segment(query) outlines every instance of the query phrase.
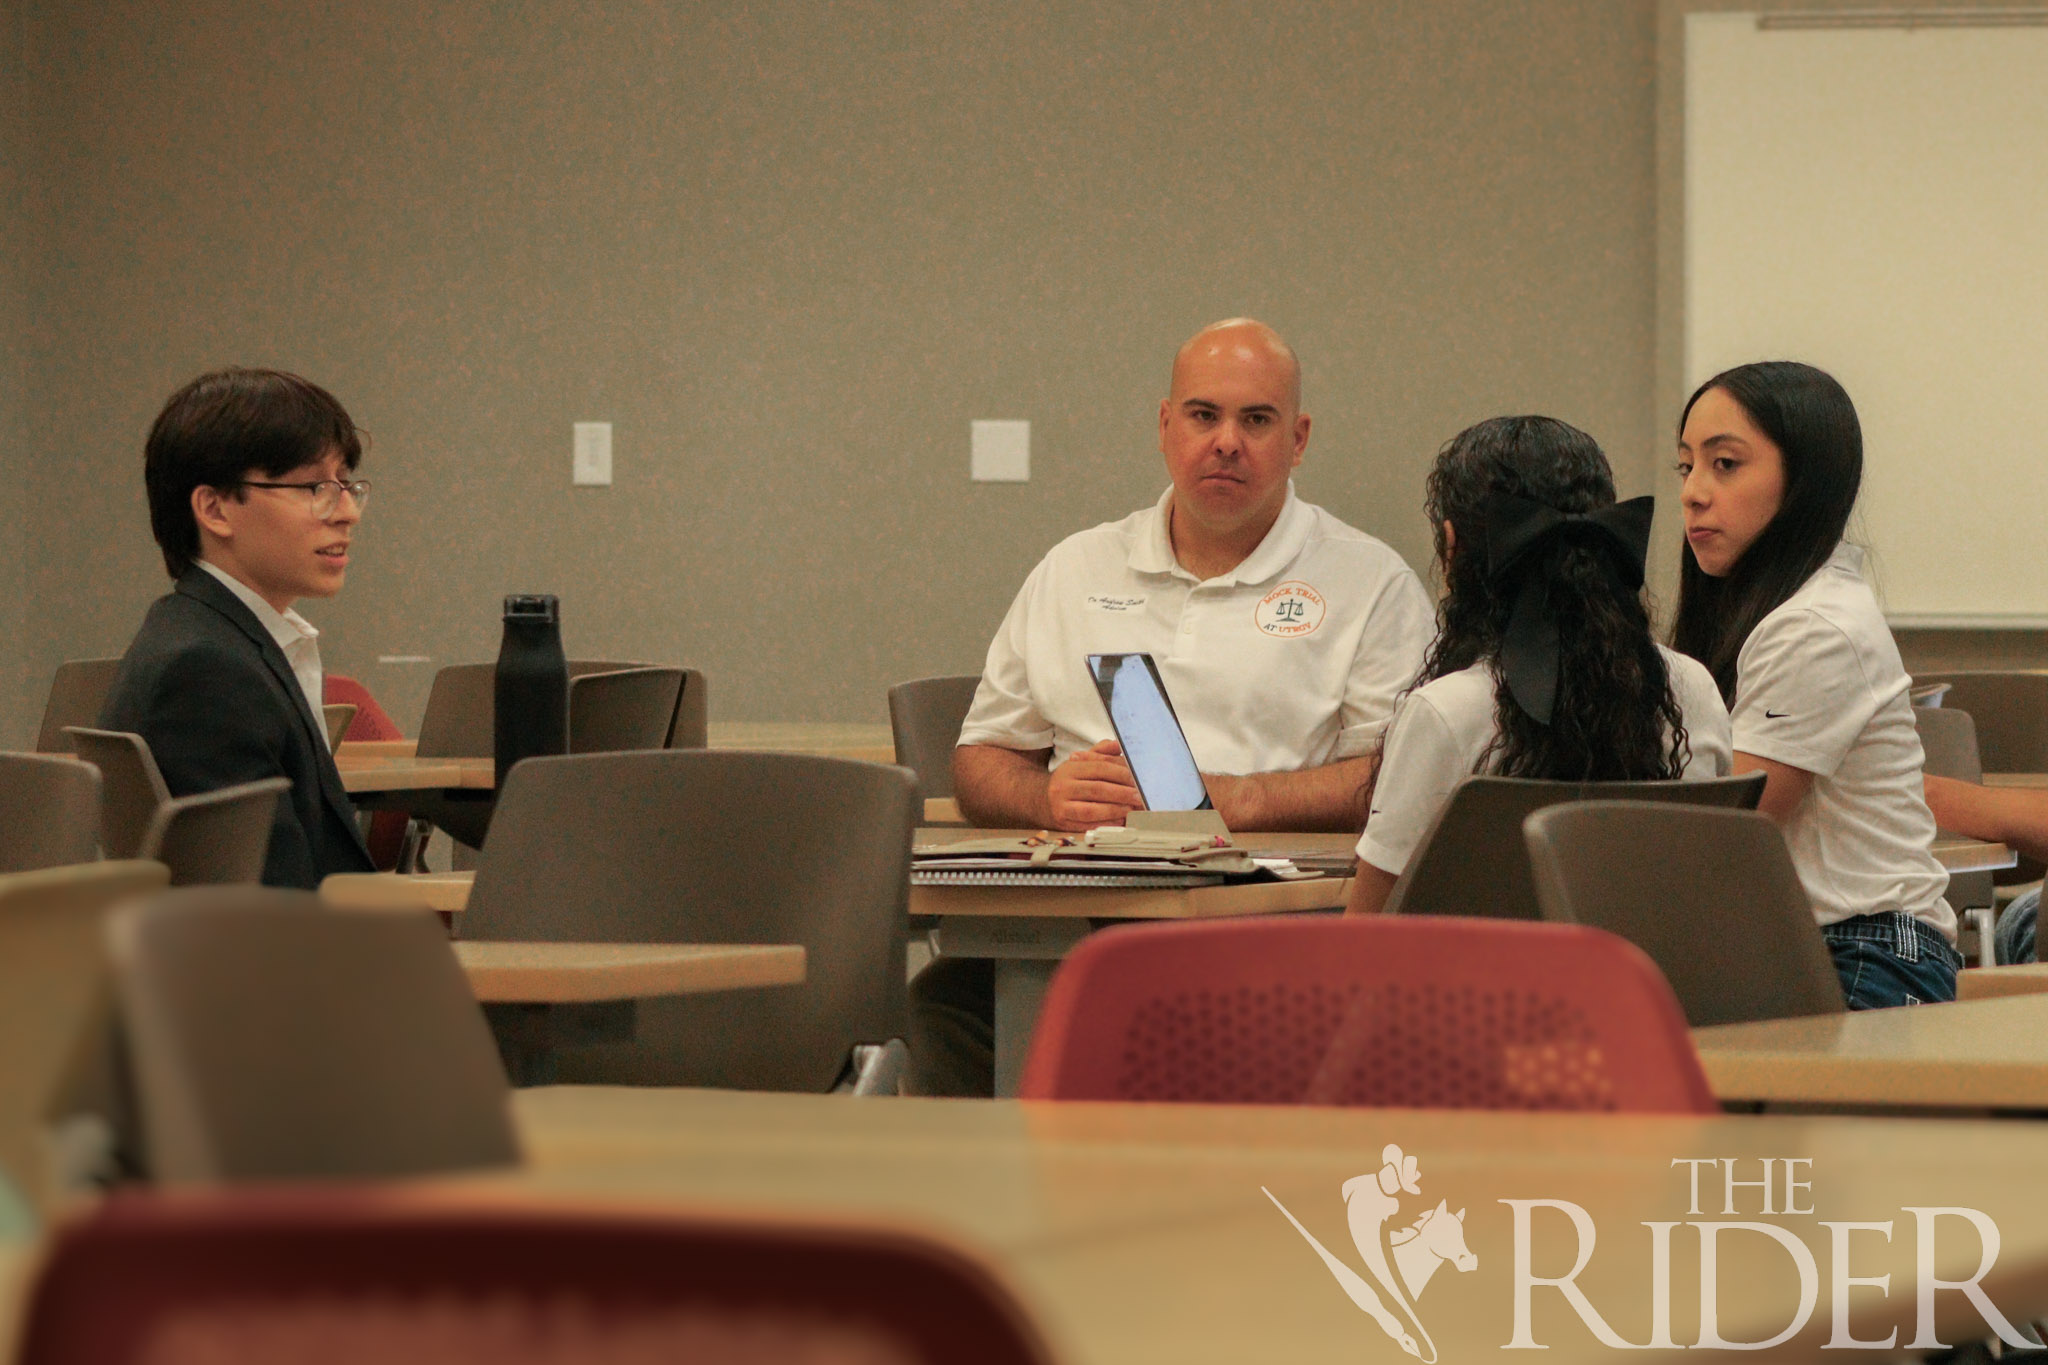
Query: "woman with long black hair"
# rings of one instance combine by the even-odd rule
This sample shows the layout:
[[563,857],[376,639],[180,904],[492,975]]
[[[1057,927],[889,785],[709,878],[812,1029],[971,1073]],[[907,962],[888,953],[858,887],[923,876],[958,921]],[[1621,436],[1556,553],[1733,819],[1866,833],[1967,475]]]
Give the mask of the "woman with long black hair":
[[1736,771],[1768,774],[1760,808],[1778,820],[1853,1009],[1947,1000],[1955,994],[1955,916],[1945,901],[1946,874],[1930,851],[1936,827],[1923,795],[1921,750],[1899,651],[1862,572],[1862,551],[1842,538],[1860,486],[1863,442],[1855,409],[1839,382],[1811,365],[1780,361],[1743,365],[1710,378],[1693,394],[1680,418],[1679,460],[1687,536],[1673,644],[1711,671],[1732,713]]
[[1494,418],[1463,431],[1441,450],[1427,484],[1426,504],[1446,591],[1439,608],[1440,626],[1415,688],[1403,698],[1387,731],[1362,837],[1350,912],[1376,913],[1454,787],[1473,774],[1583,781],[1727,776],[1731,761],[1728,714],[1705,668],[1655,643],[1641,591],[1653,503],[1647,496],[1617,505],[1611,468],[1591,436],[1551,417]]

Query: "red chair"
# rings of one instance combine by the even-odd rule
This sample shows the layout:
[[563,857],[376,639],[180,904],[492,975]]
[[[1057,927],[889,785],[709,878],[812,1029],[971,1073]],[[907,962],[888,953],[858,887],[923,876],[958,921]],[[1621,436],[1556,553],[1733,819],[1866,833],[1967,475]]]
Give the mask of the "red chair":
[[30,1301],[20,1365],[175,1365],[217,1361],[348,1360],[434,1361],[439,1365],[587,1365],[663,1360],[747,1363],[796,1360],[874,1365],[1046,1365],[1052,1357],[1011,1295],[984,1266],[950,1247],[896,1230],[692,1216],[657,1216],[439,1202],[399,1192],[272,1189],[193,1195],[120,1194],[57,1234]]
[[1540,1110],[1718,1113],[1678,1005],[1648,956],[1618,936],[1580,926],[1448,917],[1316,917],[1127,926],[1092,935],[1065,959],[1048,993],[1018,1093],[1024,1098]]
[[[357,709],[342,737],[344,741],[383,741],[405,739],[403,731],[360,682],[346,675],[327,673],[323,675],[323,701],[328,704],[352,703]],[[408,817],[403,811],[378,811],[373,814],[366,842],[374,864],[383,871],[395,868],[403,846]]]

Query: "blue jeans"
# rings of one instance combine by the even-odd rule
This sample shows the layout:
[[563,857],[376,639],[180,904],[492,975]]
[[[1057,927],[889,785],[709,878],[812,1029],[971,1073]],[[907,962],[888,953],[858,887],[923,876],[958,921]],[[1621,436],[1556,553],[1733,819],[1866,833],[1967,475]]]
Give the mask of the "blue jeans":
[[1955,1000],[1957,975],[1963,959],[1940,933],[1903,911],[1858,916],[1820,927],[1834,959],[1848,1007],[1854,1010]]
[[2016,897],[1998,918],[1994,937],[1996,948],[1996,961],[2001,964],[2029,963],[2037,960],[2036,934],[2041,890],[2035,889]]

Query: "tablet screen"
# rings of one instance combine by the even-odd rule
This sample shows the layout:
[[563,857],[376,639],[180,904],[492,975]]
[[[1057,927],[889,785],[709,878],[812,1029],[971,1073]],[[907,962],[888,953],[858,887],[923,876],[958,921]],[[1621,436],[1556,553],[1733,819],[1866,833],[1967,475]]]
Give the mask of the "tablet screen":
[[1156,811],[1207,809],[1211,806],[1198,767],[1183,734],[1153,659],[1146,653],[1088,655],[1090,670],[1147,807]]

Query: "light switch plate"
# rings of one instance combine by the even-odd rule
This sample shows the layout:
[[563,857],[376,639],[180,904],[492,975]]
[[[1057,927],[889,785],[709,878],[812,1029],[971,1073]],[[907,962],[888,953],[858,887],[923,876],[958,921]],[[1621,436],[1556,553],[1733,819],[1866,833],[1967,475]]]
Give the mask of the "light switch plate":
[[609,486],[612,482],[612,424],[608,422],[576,422],[573,426],[572,482],[577,486]]
[[1026,482],[1030,476],[1030,422],[1026,420],[974,420],[971,424],[971,480],[985,482]]

